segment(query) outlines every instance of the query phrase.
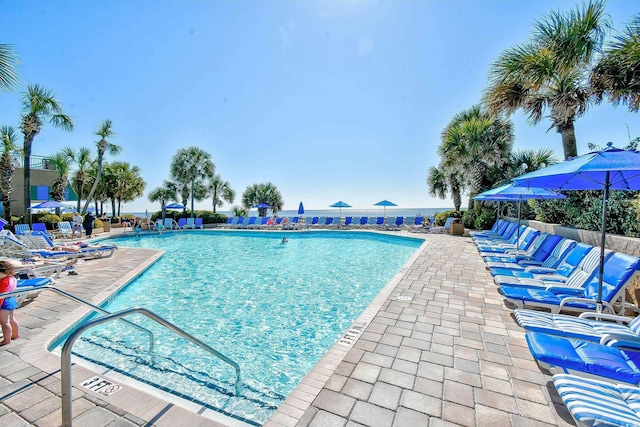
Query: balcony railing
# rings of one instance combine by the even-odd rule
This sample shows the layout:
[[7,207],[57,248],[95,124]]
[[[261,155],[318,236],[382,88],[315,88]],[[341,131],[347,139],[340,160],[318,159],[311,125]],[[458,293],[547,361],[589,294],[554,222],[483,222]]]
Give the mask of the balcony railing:
[[[48,170],[54,171],[58,169],[54,164],[50,162],[48,157],[44,156],[30,155],[30,165],[31,169]],[[24,158],[22,154],[14,153],[13,157],[16,168],[23,168],[24,162]]]

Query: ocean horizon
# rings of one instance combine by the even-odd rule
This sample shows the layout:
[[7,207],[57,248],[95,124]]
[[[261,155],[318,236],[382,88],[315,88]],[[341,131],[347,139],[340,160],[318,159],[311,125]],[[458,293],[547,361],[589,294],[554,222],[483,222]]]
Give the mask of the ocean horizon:
[[[388,207],[385,214],[385,209],[381,208],[359,209],[347,208],[337,209],[339,208],[321,209],[317,210],[313,209],[306,210],[302,215],[298,214],[297,210],[285,210],[278,212],[278,217],[310,216],[325,217],[350,216],[354,217],[371,216],[387,216],[385,217],[393,216],[414,217],[419,216],[432,217],[441,212],[454,209],[453,207],[447,208],[408,208]],[[145,212],[125,212],[125,214],[131,214],[137,217],[145,218]],[[258,209],[250,209],[247,216],[258,216]],[[233,216],[232,211],[225,210],[217,211],[217,213]],[[149,216],[159,210],[148,210]],[[272,216],[271,210],[268,210],[267,216]],[[175,212],[171,210],[167,212]]]

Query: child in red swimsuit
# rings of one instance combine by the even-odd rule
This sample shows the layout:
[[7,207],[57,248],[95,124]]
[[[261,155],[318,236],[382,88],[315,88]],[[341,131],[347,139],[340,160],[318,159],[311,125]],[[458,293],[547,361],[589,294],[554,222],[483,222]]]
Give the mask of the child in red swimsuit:
[[[3,340],[0,344],[2,346],[11,343],[12,339],[19,338],[19,325],[14,316],[14,311],[18,306],[17,300],[13,295],[0,300],[0,324],[3,336]],[[0,261],[0,293],[14,291],[17,287],[17,280],[15,276],[15,270],[12,264],[6,261]]]

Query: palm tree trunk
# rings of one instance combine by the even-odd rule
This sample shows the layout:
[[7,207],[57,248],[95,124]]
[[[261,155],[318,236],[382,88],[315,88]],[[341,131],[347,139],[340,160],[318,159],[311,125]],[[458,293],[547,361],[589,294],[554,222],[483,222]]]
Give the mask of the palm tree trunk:
[[562,141],[565,161],[573,157],[577,156],[577,146],[575,132],[574,124],[572,121],[571,123],[558,129],[562,136]]
[[24,171],[24,209],[26,222],[30,225],[32,224],[32,220],[29,209],[31,204],[30,195],[30,159],[32,148],[32,144],[35,134],[30,134],[24,136],[24,147],[23,145],[24,152]]
[[88,208],[88,207],[91,202],[98,185],[101,178],[102,170],[102,156],[99,155],[97,161],[98,164],[96,178],[93,184],[89,194],[86,199],[83,211],[85,213]]
[[194,196],[195,178],[191,183],[191,218],[194,218]]
[[454,205],[454,207],[456,211],[460,211],[462,199],[461,198],[461,194],[459,190],[460,189],[453,189],[452,192],[452,197]]

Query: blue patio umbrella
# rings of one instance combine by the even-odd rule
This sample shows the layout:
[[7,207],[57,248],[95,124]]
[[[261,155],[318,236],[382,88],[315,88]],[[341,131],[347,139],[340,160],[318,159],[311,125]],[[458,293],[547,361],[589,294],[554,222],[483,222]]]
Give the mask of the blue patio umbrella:
[[352,206],[342,201],[339,201],[335,203],[329,206],[332,207],[336,207],[340,208],[340,218],[341,216],[341,209],[344,208],[349,208]]
[[266,217],[266,210],[271,208],[271,205],[270,205],[266,203],[262,202],[252,207],[257,208],[258,208],[259,212],[259,216],[262,216],[261,213],[264,213]]
[[386,218],[386,207],[389,206],[396,206],[398,205],[394,203],[385,199],[373,205],[378,206],[383,206],[384,208],[384,215]]
[[499,202],[506,201],[518,201],[518,219],[517,240],[519,244],[520,235],[521,203],[523,200],[534,199],[563,199],[567,196],[556,192],[542,188],[532,187],[518,187],[513,184],[507,184],[484,192],[473,197],[474,200],[495,201]]
[[603,190],[600,260],[598,290],[597,311],[601,311],[602,299],[602,283],[604,264],[604,255],[606,235],[607,204],[610,190],[640,190],[640,152],[633,150],[626,150],[615,148],[610,141],[604,150],[595,151],[518,177],[513,180],[516,186],[533,187],[541,187],[554,190]]
[[298,208],[298,212],[297,210],[298,215],[300,215],[304,214],[305,210],[304,212],[304,207],[302,201],[301,201]]
[[44,209],[63,208],[68,208],[68,206],[60,202],[52,200],[49,200],[36,205],[30,207],[29,209]]
[[183,205],[178,203],[173,203],[168,205],[167,205],[163,208],[167,209],[176,210],[185,209],[187,208]]

